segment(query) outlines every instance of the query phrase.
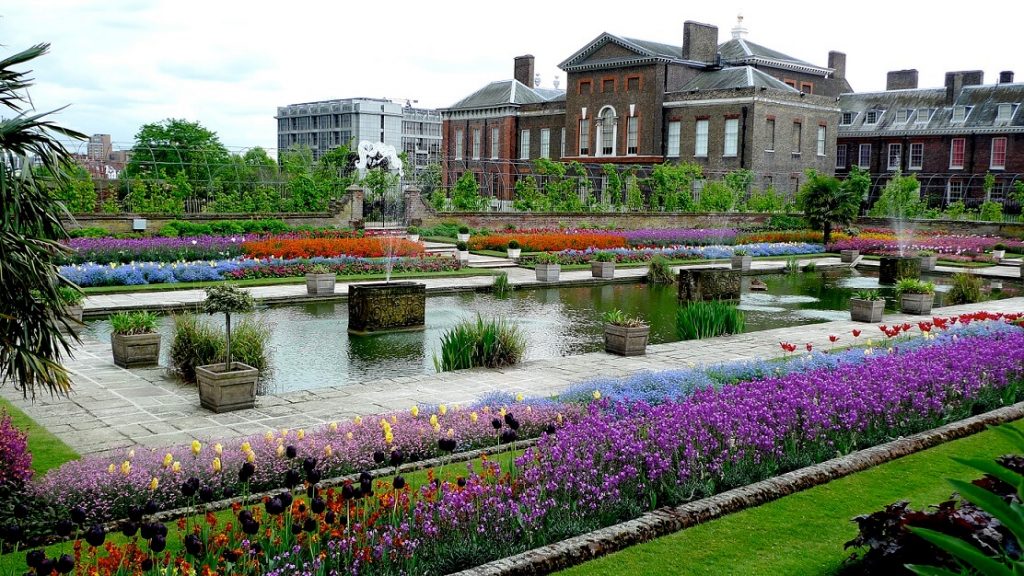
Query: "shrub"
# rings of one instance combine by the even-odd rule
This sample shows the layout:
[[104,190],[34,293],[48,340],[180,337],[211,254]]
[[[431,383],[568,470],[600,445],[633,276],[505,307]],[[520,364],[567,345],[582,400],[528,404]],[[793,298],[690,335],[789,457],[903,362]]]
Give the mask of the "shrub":
[[460,225],[458,228],[458,233],[461,234],[468,234],[470,233],[470,229],[468,226],[464,225]]
[[539,264],[559,264],[559,259],[557,255],[552,253],[546,252],[542,252],[535,255],[534,258],[535,262]]
[[496,297],[502,298],[508,295],[513,289],[513,287],[509,281],[507,272],[503,271],[494,277],[492,285],[492,291]]
[[520,245],[518,241],[514,239],[513,239],[509,241],[507,245],[507,249],[520,249]]
[[947,296],[947,300],[949,304],[963,304],[980,302],[983,299],[981,290],[982,284],[982,279],[978,276],[965,272],[957,272],[952,277],[953,284]]
[[414,235],[419,234],[419,228],[416,226],[408,226],[406,230],[407,234]]
[[468,251],[468,245],[466,242],[462,241],[458,241],[457,243],[456,241],[456,247],[458,251]]
[[671,269],[667,258],[659,254],[652,257],[649,263],[649,268],[646,276],[647,282],[658,284],[669,284],[674,283],[675,277]]
[[772,214],[764,227],[769,230],[801,230],[809,228],[809,223],[802,216],[786,214]]
[[485,322],[478,314],[476,321],[465,320],[441,336],[441,357],[434,356],[435,367],[438,372],[480,367],[495,368],[517,364],[522,358],[526,348],[525,338],[518,327],[504,319],[491,319]]
[[785,199],[783,195],[779,193],[771,186],[762,191],[756,191],[751,194],[747,202],[747,208],[749,211],[765,213],[770,212],[781,212],[785,207]]
[[979,207],[979,219],[986,221],[997,222],[1002,220],[1002,204],[994,201],[984,201]]
[[125,335],[148,334],[156,332],[158,321],[157,315],[152,312],[146,311],[134,311],[130,312],[119,312],[109,317],[113,334]]
[[898,280],[895,291],[897,295],[908,294],[934,294],[935,288],[933,283],[911,278],[903,278]]
[[1001,242],[995,244],[992,249],[998,251],[1006,251],[1007,249],[1007,245]]
[[61,302],[66,306],[76,306],[81,305],[84,300],[85,296],[79,289],[69,286],[60,286],[58,289],[58,295]]
[[597,251],[594,255],[592,260],[598,262],[616,262],[616,257],[614,253],[607,251]]
[[707,338],[730,334],[737,334],[742,332],[744,327],[744,314],[734,305],[719,301],[695,301],[678,308],[676,314],[676,326],[679,339],[688,340]]
[[100,238],[112,235],[109,231],[101,227],[82,227],[84,228],[79,228],[68,230],[68,234],[70,238]]

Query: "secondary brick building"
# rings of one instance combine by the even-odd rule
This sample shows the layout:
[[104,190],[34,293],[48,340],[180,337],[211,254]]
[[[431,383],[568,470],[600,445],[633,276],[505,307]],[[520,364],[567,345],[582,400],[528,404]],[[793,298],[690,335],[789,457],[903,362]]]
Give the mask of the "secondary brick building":
[[1003,200],[1024,171],[1024,113],[1019,111],[1024,98],[1024,84],[1014,82],[1013,72],[1002,72],[996,84],[984,84],[983,71],[947,72],[944,87],[918,89],[918,70],[889,71],[885,92],[842,94],[840,101],[842,112],[835,159],[837,175],[846,175],[854,164],[868,169],[875,183],[872,193],[877,194],[896,171],[917,174],[927,200],[934,206],[943,206],[959,200],[972,207],[985,199],[983,183],[986,172],[994,175],[996,183],[989,194],[993,200]]
[[559,65],[567,75],[566,90],[533,88],[533,56],[516,57],[514,79],[492,83],[442,111],[446,180],[451,181],[465,171],[476,173],[485,190],[495,198],[510,199],[516,174],[528,169],[529,162],[542,157],[596,166],[607,163],[651,166],[665,161],[698,163],[711,175],[743,168],[753,170],[760,186],[773,186],[788,193],[795,190],[808,167],[828,174],[834,171],[835,141],[840,112],[835,97],[851,89],[845,78],[845,54],[830,52],[828,67],[816,66],[748,41],[742,23],[733,29],[733,39],[719,45],[717,27],[686,21],[680,45],[666,44],[602,33]]

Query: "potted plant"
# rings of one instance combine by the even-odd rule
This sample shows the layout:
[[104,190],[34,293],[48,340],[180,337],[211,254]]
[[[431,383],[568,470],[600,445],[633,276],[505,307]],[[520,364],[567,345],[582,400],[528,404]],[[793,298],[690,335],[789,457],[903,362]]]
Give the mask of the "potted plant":
[[992,256],[994,260],[998,263],[1004,258],[1007,247],[1004,243],[998,243],[993,246],[992,252]]
[[935,287],[933,283],[911,278],[903,278],[898,281],[896,287],[896,292],[900,299],[900,303],[901,311],[908,314],[924,315],[930,314],[934,299]]
[[859,250],[855,249],[845,249],[840,251],[841,263],[852,263],[858,258],[859,254]]
[[124,368],[130,368],[157,365],[159,359],[161,336],[157,331],[158,320],[156,314],[148,311],[136,311],[132,312],[120,312],[110,316],[112,353],[115,365]]
[[305,275],[307,291],[307,295],[333,295],[335,291],[336,278],[337,276],[326,264],[318,263],[310,267],[309,271]]
[[920,259],[920,267],[922,271],[933,271],[937,263],[938,257],[934,251],[928,250],[922,250],[917,253]]
[[468,242],[470,237],[470,230],[468,226],[464,225],[460,225],[458,229],[457,240],[463,242]]
[[467,242],[459,240],[456,244],[456,248],[458,252],[458,259],[463,262],[468,261],[469,255],[469,251]]
[[733,255],[731,258],[731,269],[738,269],[745,272],[750,270],[752,259],[751,254],[750,256],[744,248],[737,248],[733,250]]
[[614,277],[615,265],[616,261],[615,254],[609,251],[597,251],[594,255],[591,261],[591,271],[594,278],[610,279]]
[[555,282],[559,280],[560,270],[560,266],[556,255],[548,252],[542,252],[536,256],[536,262],[535,269],[537,282]]
[[640,318],[627,316],[620,310],[616,309],[604,313],[603,317],[605,324],[604,336],[605,344],[605,350],[610,353],[626,356],[644,355],[649,338],[650,325]]
[[859,322],[863,322],[876,323],[882,320],[885,303],[884,299],[877,290],[861,290],[854,293],[850,300],[850,306],[851,320]]
[[225,314],[226,339],[224,363],[196,367],[196,374],[202,406],[215,412],[220,412],[255,407],[256,385],[259,373],[257,369],[240,362],[233,362],[231,352],[231,314],[251,311],[254,307],[254,301],[251,295],[230,284],[224,284],[206,288],[207,297],[204,306],[205,311],[210,314],[221,313]]
[[514,239],[508,242],[507,247],[507,254],[508,258],[513,259],[518,259],[521,254],[521,248],[519,242]]
[[[83,304],[85,296],[79,289],[71,286],[61,286],[57,288],[60,301],[64,309],[65,317],[68,321],[71,331],[76,331],[83,326]],[[61,330],[65,329],[62,323]]]
[[409,226],[406,231],[409,240],[416,243],[419,239],[420,231],[417,226]]

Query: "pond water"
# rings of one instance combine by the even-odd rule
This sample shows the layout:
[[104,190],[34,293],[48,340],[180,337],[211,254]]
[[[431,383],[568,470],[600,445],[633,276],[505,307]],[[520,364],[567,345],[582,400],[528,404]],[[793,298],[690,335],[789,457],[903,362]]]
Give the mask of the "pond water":
[[[677,341],[675,325],[676,287],[639,284],[609,284],[594,286],[520,290],[500,299],[485,293],[464,293],[426,298],[426,331],[350,337],[347,333],[347,302],[309,303],[264,308],[254,313],[271,328],[270,345],[275,374],[260,387],[272,393],[341,385],[377,378],[433,373],[442,333],[462,320],[502,316],[518,324],[527,337],[526,359],[543,359],[603,350],[603,312],[617,308],[651,322],[651,344]],[[793,274],[778,274],[744,277],[740,307],[745,313],[746,332],[850,318],[847,301],[855,290],[878,287],[890,300],[886,307],[895,305],[891,287],[879,287],[876,273],[845,269]],[[172,330],[172,318],[162,317],[160,331],[163,335],[161,366],[167,366]],[[988,290],[991,281],[985,280],[986,292],[997,298],[1021,294],[1021,284],[1003,281],[1003,290]],[[109,321],[89,321],[87,331],[98,339],[109,340]],[[922,277],[937,284],[936,306],[948,290],[948,276]],[[767,284],[767,292],[752,292],[749,287],[754,277]],[[223,322],[219,317],[205,317],[212,323]]]

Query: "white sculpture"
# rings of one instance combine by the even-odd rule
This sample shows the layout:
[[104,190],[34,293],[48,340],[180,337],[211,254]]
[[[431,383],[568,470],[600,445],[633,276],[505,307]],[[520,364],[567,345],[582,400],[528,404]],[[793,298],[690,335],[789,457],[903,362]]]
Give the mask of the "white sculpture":
[[382,167],[389,170],[397,171],[399,177],[403,177],[403,165],[402,161],[399,157],[394,146],[378,142],[361,141],[358,145],[357,150],[359,157],[355,167],[359,170],[360,178],[364,177],[367,170]]

